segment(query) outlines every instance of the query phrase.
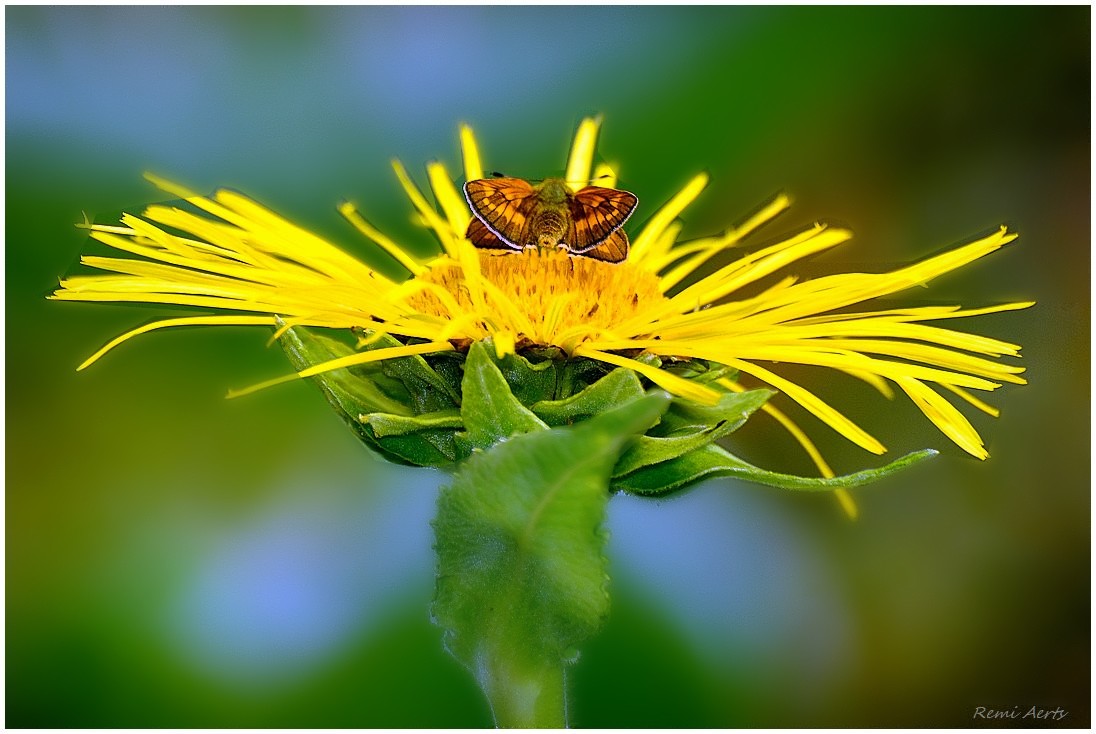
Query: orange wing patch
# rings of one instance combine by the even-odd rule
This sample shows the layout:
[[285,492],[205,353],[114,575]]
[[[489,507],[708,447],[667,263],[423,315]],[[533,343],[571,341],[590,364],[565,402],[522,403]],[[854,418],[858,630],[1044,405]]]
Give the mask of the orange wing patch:
[[[522,234],[528,219],[528,209],[536,204],[535,189],[525,180],[514,178],[499,178],[468,181],[464,187],[466,199],[473,213],[487,228],[494,235],[508,246],[515,249],[522,249]],[[469,227],[469,238],[472,239],[471,232],[476,219]]]
[[[569,202],[574,226],[573,240],[567,243],[571,251],[576,254],[583,254],[601,244],[622,226],[631,215],[638,203],[637,197],[630,192],[593,186],[588,186],[575,193]],[[627,253],[627,239],[625,235],[624,253]],[[613,249],[620,249],[618,244]]]
[[627,235],[620,229],[610,233],[605,240],[592,248],[576,254],[610,263],[618,263],[624,261],[627,257],[629,249],[629,241]]
[[468,240],[472,243],[474,247],[484,249],[515,249],[513,245],[502,240],[494,233],[477,217],[473,217],[470,222],[465,235]]

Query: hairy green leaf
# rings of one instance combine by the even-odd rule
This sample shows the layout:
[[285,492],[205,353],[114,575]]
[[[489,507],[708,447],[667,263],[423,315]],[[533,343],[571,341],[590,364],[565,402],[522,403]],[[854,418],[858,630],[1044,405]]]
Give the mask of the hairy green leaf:
[[616,406],[637,398],[643,394],[643,388],[636,374],[631,369],[617,368],[597,381],[570,397],[562,400],[545,400],[532,405],[532,411],[551,426],[568,425],[601,413]]
[[482,342],[476,342],[471,345],[464,368],[461,414],[466,431],[461,440],[466,440],[472,449],[486,449],[501,440],[520,434],[547,429],[547,425],[516,398],[502,373],[489,354],[491,346]]
[[459,429],[464,427],[459,410],[454,409],[412,416],[395,415],[386,413],[371,413],[360,416],[361,422],[370,426],[373,430],[374,435],[379,438],[396,435],[404,435],[434,429]]
[[764,404],[772,393],[766,390],[757,390],[744,393],[729,393],[724,395],[716,406],[702,406],[687,400],[675,399],[659,424],[646,435],[641,437],[624,453],[614,471],[614,476],[621,476],[633,472],[642,467],[667,462],[697,450],[731,433],[744,424],[751,413]]
[[552,352],[544,354],[542,359],[534,362],[519,354],[510,353],[501,358],[496,357],[493,348],[487,348],[485,353],[497,367],[519,402],[527,406],[555,395],[557,388],[558,376],[563,364]]
[[640,495],[663,495],[686,487],[704,478],[720,476],[729,476],[748,481],[785,489],[808,491],[827,491],[858,486],[879,480],[938,454],[935,450],[928,449],[908,454],[882,467],[831,478],[810,478],[772,472],[754,466],[740,459],[717,445],[711,444],[674,459],[644,467],[624,476],[613,478],[613,489]]
[[433,611],[451,653],[473,672],[488,697],[500,726],[564,724],[537,718],[560,702],[554,700],[562,690],[562,667],[576,656],[577,647],[599,628],[608,610],[606,561],[603,554],[606,538],[602,529],[612,468],[630,439],[648,429],[668,406],[668,396],[659,394],[643,397],[570,428],[540,430],[516,435],[470,457],[440,494],[436,521],[437,587]]
[[[402,400],[385,391],[371,373],[379,373],[378,365],[363,365],[320,374],[310,379],[318,385],[335,408],[349,420],[356,422],[359,415],[372,412],[382,412],[400,415],[408,415],[412,412],[407,404],[405,391]],[[279,340],[293,367],[298,372],[321,363],[354,354],[354,349],[346,343],[302,327],[294,327],[286,331]],[[389,385],[390,390],[402,390],[402,386]]]

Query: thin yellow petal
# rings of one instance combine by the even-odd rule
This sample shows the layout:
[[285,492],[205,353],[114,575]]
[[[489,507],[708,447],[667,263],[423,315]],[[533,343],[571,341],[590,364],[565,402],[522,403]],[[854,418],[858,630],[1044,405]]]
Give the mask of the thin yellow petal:
[[363,218],[353,203],[347,201],[340,204],[338,208],[339,213],[345,218],[362,234],[380,247],[413,275],[418,275],[425,271],[425,266],[415,260],[401,247],[374,227]]
[[472,215],[465,199],[457,190],[444,165],[438,162],[431,162],[427,167],[428,174],[432,190],[448,221],[453,232],[462,237],[466,231]]
[[980,436],[967,419],[949,402],[930,388],[914,378],[900,378],[895,381],[907,394],[922,412],[931,421],[949,438],[965,451],[981,460],[985,460],[989,455],[985,449]]
[[111,350],[130,338],[158,329],[194,325],[275,325],[275,317],[221,316],[200,316],[169,319],[153,322],[131,330],[112,340],[77,367],[77,371],[81,371],[95,362]]
[[580,124],[574,139],[568,160],[565,176],[566,185],[574,191],[578,191],[589,184],[594,154],[601,120],[597,118],[585,118]]
[[274,253],[294,254],[295,259],[306,258],[312,263],[319,262],[331,264],[338,269],[332,274],[346,274],[352,277],[362,277],[371,270],[359,261],[320,237],[296,225],[251,199],[229,190],[218,190],[215,195],[215,200],[243,217],[246,223],[243,229],[248,232],[261,235],[261,242],[278,243],[269,250]]
[[723,362],[729,366],[736,368],[759,379],[787,395],[836,431],[858,445],[873,453],[881,454],[886,451],[885,447],[877,440],[850,420],[809,391],[757,365],[736,359]]
[[655,367],[621,356],[591,349],[583,345],[576,350],[575,355],[597,360],[620,367],[625,367],[647,378],[670,393],[705,404],[712,405],[718,402],[719,398],[718,392]]
[[605,163],[599,163],[594,167],[593,182],[596,186],[607,188],[615,188],[617,183],[617,177],[614,168]]
[[[662,277],[663,292],[666,292],[690,275],[713,256],[725,249],[736,245],[743,239],[790,207],[791,199],[781,192],[757,212],[740,225],[727,231],[722,237],[713,238],[688,259]],[[676,258],[689,253],[683,248],[677,248],[683,252],[674,251],[669,254]],[[656,269],[661,270],[668,262],[663,262],[658,264]]]
[[[671,257],[670,253],[675,250],[674,246],[683,227],[682,222],[673,222],[663,230],[661,234],[651,245],[647,251],[647,256],[639,263],[633,263],[652,273],[656,273],[660,270],[659,263],[667,262],[667,258]],[[661,288],[661,292],[665,292],[666,288]]]
[[[761,410],[777,421],[802,447],[816,466],[823,477],[830,478],[834,477],[835,473],[824,459],[815,445],[801,428],[784,413],[772,405],[770,401],[762,405]],[[859,513],[855,502],[850,493],[847,489],[836,489],[834,494],[849,518],[853,520],[857,519]],[[744,387],[733,381],[726,378],[719,378],[718,383],[737,393],[746,392]]]
[[427,201],[417,186],[412,180],[400,160],[392,160],[392,166],[402,187],[416,209],[425,221],[427,226],[434,230],[445,252],[452,257],[455,252],[456,240],[463,237],[463,232],[454,232],[446,221],[441,218],[436,211]]
[[890,399],[894,399],[894,391],[884,379],[873,373],[861,370],[843,369],[841,371],[870,385],[885,398]]
[[950,384],[944,383],[943,387],[960,397],[976,408],[993,417],[999,417],[1000,411],[996,408],[982,401],[975,396],[963,389]]
[[144,172],[143,177],[158,188],[179,198],[184,199],[189,199],[199,197],[199,195],[180,185],[158,176],[150,172]]
[[480,155],[472,128],[466,124],[460,126],[460,140],[462,151],[464,170],[466,181],[478,180],[484,178]]
[[746,256],[683,290],[670,300],[684,304],[695,302],[699,305],[710,304],[798,260],[841,244],[850,239],[853,234],[848,230],[817,225],[788,241]]
[[647,255],[647,250],[658,240],[662,233],[700,193],[707,185],[709,178],[705,172],[697,175],[663,207],[656,212],[647,225],[633,241],[629,260],[636,263],[641,263]]
[[442,341],[388,348],[362,352],[321,363],[296,373],[273,379],[238,390],[230,391],[226,397],[230,399],[246,395],[300,378],[309,377],[335,370],[386,359],[448,351],[453,351],[453,346],[447,341]]

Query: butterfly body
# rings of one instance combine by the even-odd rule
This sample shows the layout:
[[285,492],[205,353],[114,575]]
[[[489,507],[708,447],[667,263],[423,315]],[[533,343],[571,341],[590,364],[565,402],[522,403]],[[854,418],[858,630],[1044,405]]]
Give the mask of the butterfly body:
[[571,253],[611,262],[620,262],[626,258],[629,246],[627,237],[620,229],[637,205],[637,197],[626,191],[590,186],[573,193],[563,179],[549,178],[536,185],[518,178],[497,178],[468,181],[464,187],[467,200],[474,215],[466,235],[476,247],[488,249],[508,249],[520,251],[529,248],[548,251],[561,248]]

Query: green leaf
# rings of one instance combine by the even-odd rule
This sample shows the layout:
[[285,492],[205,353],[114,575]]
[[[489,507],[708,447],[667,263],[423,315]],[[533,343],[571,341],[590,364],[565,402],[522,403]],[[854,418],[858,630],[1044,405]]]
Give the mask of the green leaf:
[[470,453],[456,444],[454,433],[464,426],[459,411],[454,409],[415,416],[400,416],[382,413],[371,413],[360,417],[363,425],[372,435],[378,443],[388,451],[397,454],[419,466],[443,466],[466,457]]
[[446,386],[446,395],[452,398],[460,395],[460,387],[463,376],[463,365],[466,355],[458,351],[449,351],[426,355],[422,356],[431,369],[443,380]]
[[516,398],[524,405],[530,405],[538,401],[548,399],[555,395],[557,387],[558,373],[563,364],[554,352],[543,352],[543,359],[532,362],[522,355],[510,353],[501,358],[496,357],[493,348],[488,348],[484,352],[498,368]]
[[882,467],[831,478],[810,478],[772,472],[758,468],[738,458],[717,445],[711,444],[703,448],[668,461],[648,466],[613,480],[613,489],[640,495],[663,495],[686,487],[704,478],[720,476],[730,476],[747,481],[785,489],[807,491],[829,491],[863,485],[883,478],[938,454],[935,450],[928,449],[908,454]]
[[[375,364],[332,371],[309,378],[318,385],[335,408],[349,420],[356,422],[360,414],[373,412],[383,412],[400,415],[409,415],[411,411],[407,404],[382,389],[366,367],[378,368]],[[279,340],[295,371],[301,371],[317,364],[354,354],[354,349],[341,341],[321,335],[303,327],[295,327],[286,331]],[[390,389],[402,389],[389,385]]]
[[444,629],[447,649],[474,674],[488,697],[499,726],[563,726],[563,666],[575,658],[577,647],[600,627],[608,610],[604,520],[611,470],[630,438],[647,430],[667,407],[668,397],[658,393],[635,400],[574,427],[535,431],[514,436],[470,457],[440,494],[436,521],[437,587],[433,611],[436,622]]
[[464,378],[462,384],[462,402],[461,413],[466,432],[462,438],[472,449],[485,449],[504,439],[520,434],[546,429],[547,425],[528,409],[515,397],[502,373],[489,354],[490,345],[484,342],[476,342],[471,345],[465,365]]
[[384,413],[371,413],[360,416],[361,422],[370,426],[373,430],[373,434],[378,438],[395,435],[404,435],[434,429],[458,429],[463,428],[463,422],[459,411],[454,409],[412,416],[407,416]]
[[739,371],[735,368],[726,366],[718,363],[700,359],[694,359],[682,362],[673,362],[663,365],[663,369],[674,374],[699,383],[708,385],[723,377],[734,377]]
[[[422,356],[413,355],[385,360],[379,364],[385,375],[398,380],[404,385],[409,395],[415,413],[426,413],[460,406],[461,399],[451,384],[434,370]],[[401,344],[389,336],[376,343],[388,346],[398,346]],[[370,348],[380,348],[371,344]]]
[[[386,457],[395,456],[399,458],[401,463],[417,466],[446,467],[468,455],[455,441],[455,433],[452,429],[442,430],[435,429],[400,435],[387,436],[373,439]],[[366,426],[365,431],[371,431],[370,427]]]
[[[414,412],[430,408],[424,415],[437,417],[439,411],[457,412],[452,388],[420,357],[409,357],[339,369],[308,378],[319,387],[329,402],[364,444],[392,463],[420,466],[444,466],[464,456],[452,437],[456,429],[436,422],[417,431],[398,431],[398,419],[409,421],[408,426],[415,425]],[[349,344],[302,327],[294,327],[282,335],[280,342],[297,372],[323,362],[357,353]],[[361,352],[400,345],[397,341],[386,335],[363,346]],[[375,425],[362,424],[362,415],[378,416]]]
[[719,423],[733,423],[732,431],[741,426],[752,413],[763,405],[775,393],[767,389],[758,389],[740,393],[727,392],[723,394],[715,405],[708,406],[690,400],[679,398],[674,400],[658,426],[652,431],[650,435],[667,436],[707,429]]
[[718,404],[714,406],[705,406],[681,399],[675,399],[660,423],[646,435],[639,438],[621,458],[614,472],[614,476],[622,476],[643,467],[672,460],[704,447],[736,430],[745,423],[750,414],[766,402],[773,392],[766,390],[757,390],[744,393],[728,393],[722,396]]
[[571,397],[561,400],[544,400],[532,405],[532,411],[549,425],[554,426],[568,425],[601,413],[623,403],[636,399],[645,393],[636,374],[630,369],[618,368]]

